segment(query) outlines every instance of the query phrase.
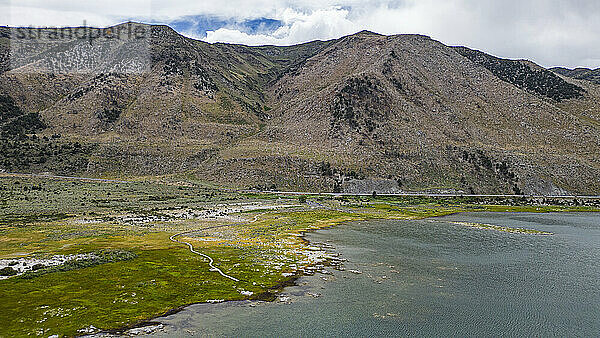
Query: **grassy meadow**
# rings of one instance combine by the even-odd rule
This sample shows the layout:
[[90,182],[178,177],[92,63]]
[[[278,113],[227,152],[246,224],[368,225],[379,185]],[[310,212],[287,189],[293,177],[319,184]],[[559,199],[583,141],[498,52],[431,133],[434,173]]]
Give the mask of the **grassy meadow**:
[[[305,197],[229,191],[192,182],[166,182],[154,181],[136,182],[90,181],[4,175],[0,177],[0,260],[82,254],[112,250],[129,253],[126,260],[105,260],[93,265],[43,271],[27,278],[23,275],[0,280],[0,336],[54,335],[73,336],[85,332],[127,328],[186,305],[201,302],[249,299],[272,299],[280,285],[304,268],[316,264],[326,264],[328,257],[325,253],[315,260],[313,250],[301,236],[303,232],[323,228],[350,221],[372,219],[417,219],[444,215],[464,211],[548,212],[553,211],[598,211],[596,207],[569,205],[532,205],[531,201],[521,200],[483,201],[471,198],[316,196]],[[179,239],[193,244],[195,249],[212,257],[219,269],[241,281],[235,282],[209,270],[208,263],[203,257],[191,253],[185,245],[171,241],[169,237],[177,233],[206,228],[210,229],[182,235]]]

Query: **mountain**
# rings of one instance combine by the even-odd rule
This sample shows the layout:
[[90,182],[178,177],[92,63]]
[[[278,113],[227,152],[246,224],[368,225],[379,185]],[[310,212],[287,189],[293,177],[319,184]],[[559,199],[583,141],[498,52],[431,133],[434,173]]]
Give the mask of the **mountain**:
[[560,67],[555,67],[550,69],[552,71],[558,74],[568,77],[576,79],[585,80],[593,82],[600,85],[600,68],[594,70],[587,68],[579,68],[571,69]]
[[[385,36],[365,31],[331,41],[316,41],[288,47],[211,44],[183,37],[168,27],[129,23],[110,28],[111,32],[141,31],[143,38],[109,39],[105,30],[83,27],[70,29],[84,38],[55,37],[50,29],[0,29],[0,86],[1,128],[8,130],[0,140],[0,166],[8,171],[41,172],[94,176],[184,175],[194,179],[237,188],[273,188],[284,190],[361,192],[446,191],[469,193],[596,194],[600,192],[600,86],[553,72],[525,60],[506,60],[463,47],[449,47],[426,36],[404,35]],[[14,38],[35,35],[34,40]]]

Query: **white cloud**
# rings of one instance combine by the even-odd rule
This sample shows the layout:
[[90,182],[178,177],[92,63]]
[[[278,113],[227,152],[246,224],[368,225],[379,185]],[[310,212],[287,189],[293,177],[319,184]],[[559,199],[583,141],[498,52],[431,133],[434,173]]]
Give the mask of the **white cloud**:
[[[599,67],[598,58],[600,54],[600,1],[596,0],[366,0],[239,0],[216,1],[174,0],[169,1],[145,0],[109,0],[103,1],[57,0],[4,0],[4,4],[0,3],[0,16],[10,14],[9,18],[1,18],[4,24],[28,26],[52,26],[81,25],[84,19],[89,25],[104,26],[115,24],[130,19],[167,23],[188,16],[201,15],[239,22],[250,19],[265,18],[280,20],[283,24],[280,28],[270,33],[260,32],[252,34],[231,27],[218,29],[208,32],[205,40],[211,42],[232,42],[252,45],[263,44],[287,45],[311,40],[335,38],[364,29],[386,34],[409,33],[427,34],[449,45],[464,45],[504,57],[527,58],[546,66],[562,65]],[[182,34],[198,38],[194,29]]]
[[131,19],[137,18],[146,20],[152,17],[152,0],[131,0],[127,1],[117,0],[89,1],[65,0],[5,0],[0,6],[0,12],[5,13],[6,18],[2,18],[6,24],[13,26],[31,26],[35,27],[52,26],[70,26],[81,25],[85,22],[89,25],[102,27],[116,24]]
[[272,44],[281,45],[287,45],[311,41],[317,39],[325,40],[339,37],[343,35],[355,33],[356,31],[360,30],[359,26],[348,19],[348,11],[340,8],[331,8],[329,9],[317,10],[308,14],[301,13],[291,9],[287,9],[281,14],[280,19],[284,25],[270,34],[258,34],[252,35],[236,30],[224,28],[213,31],[208,31],[205,41],[210,42],[219,42],[240,43],[250,45]]
[[[260,34],[252,35],[229,29],[220,29],[208,34],[206,41],[236,42],[253,45],[260,44],[274,44],[287,45],[317,39],[335,38],[364,29],[384,34],[416,33],[428,35],[449,45],[463,45],[482,50],[502,57],[530,59],[544,66],[575,66],[600,67],[597,57],[600,53],[600,0],[506,0],[502,1],[488,0],[408,0],[394,2],[386,1],[371,1],[356,3],[349,7],[314,10],[307,14],[286,16],[286,12],[278,12],[272,17],[284,21],[284,27],[268,35]],[[302,13],[296,10],[291,13]]]

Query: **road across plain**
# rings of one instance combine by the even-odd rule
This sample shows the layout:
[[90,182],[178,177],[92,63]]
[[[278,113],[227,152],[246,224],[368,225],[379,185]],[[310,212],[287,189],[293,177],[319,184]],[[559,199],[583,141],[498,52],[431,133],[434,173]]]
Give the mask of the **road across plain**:
[[[376,193],[376,196],[389,197],[469,197],[492,198],[551,198],[574,199],[600,199],[600,195],[583,196],[575,195],[526,195],[504,194],[458,194],[436,193],[412,192],[404,193]],[[80,177],[45,174],[30,174],[20,173],[0,172],[0,177],[33,177],[55,179],[77,180],[102,182],[111,183],[133,183],[138,181],[115,180],[109,179]],[[270,191],[244,190],[224,189],[231,192],[248,193],[265,193],[282,195],[331,196],[373,196],[373,193],[347,193],[325,192],[312,192],[290,191]]]
[[[470,197],[493,198],[552,198],[575,199],[600,199],[600,195],[594,196],[562,195],[525,195],[503,194],[457,194],[431,193],[408,192],[406,193],[376,193],[375,196],[386,197]],[[373,196],[373,193],[345,193],[323,192],[310,192],[288,191],[267,191],[245,190],[240,190],[241,193],[262,193],[282,195],[296,195],[317,196],[321,195],[326,196]]]

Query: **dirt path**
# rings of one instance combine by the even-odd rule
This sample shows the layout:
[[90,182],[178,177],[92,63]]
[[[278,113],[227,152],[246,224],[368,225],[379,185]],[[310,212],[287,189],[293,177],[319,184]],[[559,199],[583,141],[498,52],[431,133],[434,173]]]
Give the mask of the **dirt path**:
[[214,271],[225,277],[234,281],[239,282],[240,280],[236,278],[226,274],[220,269],[214,265],[214,259],[206,254],[196,251],[191,243],[178,240],[177,241],[177,237],[197,232],[218,228],[229,227],[237,225],[248,224],[253,223],[257,221],[259,216],[260,216],[266,213],[261,213],[254,216],[252,220],[247,223],[237,223],[215,226],[199,229],[182,232],[174,235],[170,236],[170,240],[177,243],[184,244],[188,246],[191,252],[201,256],[209,260],[210,271]]
[[194,232],[210,229],[212,228],[206,228],[204,229],[194,230],[192,231],[179,233],[171,236],[170,240],[174,242],[184,244],[188,246],[191,252],[201,256],[208,259],[209,261],[208,265],[210,266],[210,271],[216,271],[224,277],[228,278],[239,283],[239,279],[226,274],[220,269],[213,265],[214,259],[207,255],[200,252],[194,250],[192,243],[177,240],[176,237]]

